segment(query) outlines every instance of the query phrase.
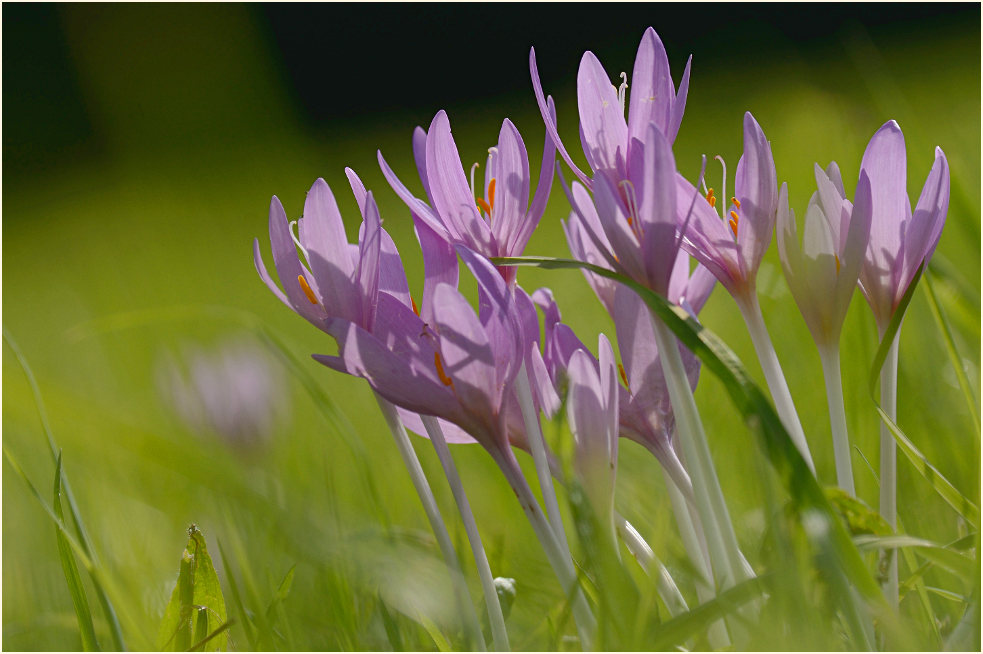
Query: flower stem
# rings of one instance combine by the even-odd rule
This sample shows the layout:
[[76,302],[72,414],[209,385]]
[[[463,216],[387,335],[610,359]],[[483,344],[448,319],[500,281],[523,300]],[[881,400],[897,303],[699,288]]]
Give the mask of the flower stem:
[[398,416],[395,406],[376,393],[376,400],[389,427],[419,497],[450,572],[455,593],[464,624],[473,644],[481,651],[486,651],[484,639],[477,616],[468,591],[466,581],[446,527],[440,513],[431,489],[407,434]]
[[835,344],[819,348],[819,353],[824,375],[833,443],[837,480],[838,486],[852,496],[856,495],[850,456],[850,447],[845,412],[841,377],[840,358],[838,346]]
[[476,523],[455,464],[438,421],[433,416],[420,416],[440,460],[449,483],[470,543],[483,592],[495,649],[499,651],[509,651],[510,647],[501,606],[487,558]]
[[517,375],[515,387],[531,452],[533,458],[548,519],[558,542],[566,554],[567,558],[571,557],[555,491],[552,481],[552,476],[546,453],[545,444],[538,413],[534,405],[526,367],[524,360]]
[[747,325],[753,345],[759,360],[781,421],[812,472],[815,474],[814,463],[785,378],[780,365],[766,326],[756,294],[752,291],[744,298],[736,300]]
[[517,497],[522,508],[526,514],[565,593],[571,597],[573,615],[584,651],[591,649],[596,628],[596,621],[577,582],[577,575],[569,551],[561,546],[553,530],[522,473],[514,456],[509,449],[498,452],[491,452]]
[[727,588],[748,577],[739,551],[736,537],[714,468],[706,437],[680,355],[676,338],[664,323],[655,316],[651,315],[657,343],[676,421],[686,465],[693,483],[697,511],[704,530],[716,576],[721,587]]
[[[880,514],[895,532],[897,521],[896,486],[897,467],[896,462],[897,449],[894,438],[887,426],[882,422],[880,428]],[[881,407],[891,420],[896,422],[896,408],[898,361],[898,352],[900,333],[899,329],[891,346],[881,372],[880,386],[881,400]],[[889,549],[884,552],[889,559],[888,577],[884,590],[890,605],[896,607],[899,601],[898,570],[896,550]]]
[[621,536],[626,546],[647,574],[656,574],[656,587],[671,616],[675,617],[689,611],[688,605],[668,571],[649,545],[632,525],[620,515],[616,514],[615,519],[618,532]]

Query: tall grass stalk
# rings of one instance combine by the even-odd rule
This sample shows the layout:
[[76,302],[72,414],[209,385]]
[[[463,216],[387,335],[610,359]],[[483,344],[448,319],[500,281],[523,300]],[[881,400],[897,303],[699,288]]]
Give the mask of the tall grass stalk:
[[850,447],[845,412],[838,344],[819,347],[819,354],[823,370],[831,428],[838,486],[852,496],[856,495],[850,456]]
[[616,513],[615,518],[617,530],[628,549],[646,573],[656,578],[656,588],[672,617],[676,617],[687,612],[690,608],[671,575],[649,545],[634,527],[620,515]]
[[[897,521],[896,487],[897,481],[897,449],[894,437],[887,425],[882,420],[880,427],[880,484],[879,505],[880,513],[892,530],[896,531]],[[899,328],[890,347],[884,366],[881,371],[880,384],[881,408],[892,421],[896,422],[896,410],[898,363],[898,352],[900,333]],[[888,558],[888,568],[884,591],[888,601],[892,607],[897,607],[899,600],[898,592],[899,588],[897,557],[896,550],[886,549],[885,554]]]
[[435,449],[449,483],[471,547],[483,592],[495,649],[499,651],[509,651],[510,647],[501,606],[489,564],[469,502],[455,464],[438,421],[433,416],[421,416],[425,428]]
[[379,395],[374,395],[390,430],[419,497],[450,572],[452,583],[462,617],[464,627],[473,646],[480,651],[486,651],[484,639],[477,616],[469,594],[465,578],[445,524],[437,506],[434,496],[404,427],[399,418],[395,407],[389,402]]
[[753,290],[745,298],[737,299],[737,303],[748,328],[752,343],[759,360],[780,419],[814,475],[815,466],[783,372],[766,326],[756,294]]

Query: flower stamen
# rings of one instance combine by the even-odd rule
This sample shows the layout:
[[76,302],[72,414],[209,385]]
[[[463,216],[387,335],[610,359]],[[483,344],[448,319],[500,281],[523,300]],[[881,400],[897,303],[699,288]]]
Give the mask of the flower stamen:
[[312,289],[306,279],[302,274],[297,277],[299,285],[309,301],[313,304],[317,306],[318,301]]
[[446,375],[439,352],[434,352],[434,362],[438,377],[444,385],[453,387],[453,380]]
[[741,202],[735,197],[731,197],[731,201],[738,210],[741,206]]
[[625,110],[626,98],[626,93],[628,88],[627,75],[625,72],[621,72],[622,82],[618,89],[618,98],[621,108],[623,114]]
[[716,198],[714,195],[714,191],[712,187],[707,191],[706,198],[707,202],[710,204],[711,208],[714,208],[716,203]]
[[736,211],[730,211],[729,216],[730,214],[731,219],[729,223],[736,239],[738,232],[738,215]]

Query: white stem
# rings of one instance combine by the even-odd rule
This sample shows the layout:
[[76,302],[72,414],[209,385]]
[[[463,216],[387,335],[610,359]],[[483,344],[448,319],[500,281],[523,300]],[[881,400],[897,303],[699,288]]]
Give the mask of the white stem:
[[795,445],[805,460],[811,471],[815,474],[814,463],[785,378],[766,327],[756,295],[753,290],[744,298],[735,298],[747,325],[752,342],[759,360],[779,416]]
[[538,413],[534,404],[524,360],[516,378],[516,391],[532,456],[534,461],[541,492],[549,521],[559,543],[566,554],[567,558],[571,557],[559,508],[546,453],[545,444]]
[[651,315],[657,343],[685,460],[693,484],[697,510],[702,524],[710,551],[714,572],[721,587],[727,588],[748,577],[744,569],[735,534],[713,464],[706,437],[678,348],[677,339],[664,323],[655,316]]
[[842,386],[839,349],[837,343],[826,346],[820,346],[819,353],[823,369],[829,413],[838,486],[852,496],[856,495],[850,456],[850,447],[846,419]]
[[[896,455],[897,451],[894,436],[882,421],[880,428],[880,514],[896,532],[897,516],[896,489],[897,484]],[[899,329],[888,352],[880,378],[881,407],[891,420],[896,422],[896,408],[898,367]],[[897,550],[886,550],[886,554],[889,558],[888,578],[884,589],[889,603],[896,608],[899,600]]]
[[689,611],[688,605],[668,571],[645,540],[631,524],[621,516],[616,513],[615,518],[618,531],[629,550],[647,574],[656,574],[656,587],[671,616],[675,617]]
[[[698,601],[702,604],[714,598],[716,594],[709,552],[702,528],[698,529],[699,517],[694,509],[696,504],[687,500],[671,478],[667,474],[665,481],[679,532],[691,561],[701,578],[695,583]],[[725,622],[717,619],[711,626],[708,635],[712,648],[719,649],[730,647],[731,643]]]
[[470,543],[483,592],[495,649],[499,651],[510,651],[509,642],[501,607],[488,561],[469,502],[455,464],[438,421],[432,416],[420,416],[445,472],[466,531]]
[[419,497],[450,572],[455,593],[463,617],[465,628],[469,633],[473,644],[481,651],[485,651],[486,647],[477,614],[472,603],[465,579],[445,524],[438,509],[435,498],[407,434],[398,416],[395,406],[378,394],[375,394],[377,402],[388,425]]
[[569,597],[572,592],[572,611],[581,641],[582,650],[588,651],[591,647],[596,626],[596,621],[577,582],[577,575],[570,554],[560,544],[519,467],[511,451],[497,452],[492,451],[493,456],[512,487],[522,508],[526,514],[564,591]]

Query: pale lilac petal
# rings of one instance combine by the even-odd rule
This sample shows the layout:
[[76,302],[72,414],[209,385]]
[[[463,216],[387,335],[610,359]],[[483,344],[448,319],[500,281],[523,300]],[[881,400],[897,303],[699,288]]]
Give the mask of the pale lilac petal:
[[583,234],[587,236],[595,252],[603,256],[608,268],[620,272],[621,268],[614,256],[612,247],[605,235],[593,201],[590,195],[583,186],[575,182],[572,190],[568,187],[564,178],[558,171],[559,180],[573,211],[579,219]]
[[412,144],[414,159],[422,185],[429,201],[433,202],[432,196],[427,175],[426,162],[426,143],[427,135],[425,130],[418,126],[414,130],[412,137]]
[[[584,233],[586,229],[576,213],[572,213],[567,221],[561,222],[572,257],[577,260],[608,268],[606,253],[598,250],[593,240]],[[609,312],[613,302],[614,290],[619,283],[611,279],[594,274],[586,270],[582,270],[583,275],[601,302]]]
[[448,228],[427,204],[414,196],[394,173],[379,150],[377,156],[381,171],[392,189],[409,208],[413,214],[428,225],[430,229],[438,234],[445,240],[450,241],[457,237],[456,233],[452,235]]
[[346,167],[345,172],[350,184],[350,186],[355,197],[361,214],[364,219],[365,213],[365,203],[367,192],[363,182],[352,168]]
[[[273,195],[270,208],[269,230],[275,267],[285,293],[294,309],[304,317],[317,325],[323,320],[323,309],[310,302],[299,281],[299,277],[303,276],[312,290],[317,288],[312,276],[308,274],[298,259],[296,246],[290,234],[286,215],[278,198]],[[321,297],[315,290],[315,297]]]
[[339,273],[351,279],[353,272],[347,253],[348,242],[343,221],[333,194],[327,184],[322,178],[318,178],[308,192],[304,208],[304,217],[298,221],[299,240],[311,257],[312,271],[318,280],[330,281]]
[[872,197],[869,179],[865,173],[861,172],[856,191],[855,202],[852,208],[849,228],[846,238],[845,246],[840,255],[840,266],[836,290],[836,301],[843,315],[839,323],[844,319],[854,292],[867,249],[872,217]]
[[894,266],[901,251],[901,220],[906,215],[905,204],[907,200],[906,175],[906,151],[904,137],[898,124],[892,120],[883,125],[874,135],[866,148],[860,168],[867,174],[871,184],[873,214],[868,252],[869,263],[878,269],[887,270]]
[[275,283],[269,273],[262,258],[260,247],[258,239],[254,239],[254,266],[261,279],[280,301],[293,310],[294,306],[280,288]]
[[529,372],[530,381],[537,404],[549,419],[557,413],[561,405],[561,401],[554,387],[546,364],[542,354],[536,347],[531,346],[529,359],[530,363]]
[[925,183],[905,234],[903,246],[904,250],[902,270],[894,301],[896,305],[900,300],[914,276],[917,269],[933,252],[938,242],[947,212],[950,188],[949,171],[947,161],[941,150],[937,149],[936,158]]
[[629,224],[617,190],[606,176],[598,175],[595,180],[594,198],[598,216],[607,239],[610,243],[620,269],[635,280],[643,282],[646,280],[646,272],[638,241]]
[[379,290],[393,296],[406,306],[410,307],[412,303],[407,279],[401,258],[393,240],[383,227],[380,231],[381,242],[379,266],[380,268],[378,286]]
[[445,283],[457,288],[459,276],[457,255],[453,246],[444,238],[432,229],[427,222],[420,220],[414,213],[414,227],[421,247],[424,264],[424,284],[420,308],[420,315],[424,321],[429,322],[433,321],[433,294],[438,284]]
[[683,294],[674,300],[679,303],[695,314],[699,313],[705,305],[714,288],[716,287],[717,279],[703,264],[698,264],[690,277]]
[[361,325],[371,331],[374,319],[377,293],[379,288],[381,243],[381,220],[373,195],[370,191],[365,198],[365,216],[359,240],[360,252],[359,264],[356,273],[355,281],[358,288],[361,304]]
[[674,94],[668,59],[664,46],[654,29],[650,27],[645,30],[636,55],[631,80],[628,114],[628,140],[637,139],[643,142],[647,141],[646,131],[651,123],[662,133],[667,134],[670,122],[671,107]]
[[500,249],[499,256],[514,256],[522,253],[507,251],[507,244],[513,241],[515,235],[523,226],[529,201],[530,176],[527,152],[520,134],[512,122],[506,118],[501,128],[496,153],[491,157],[492,163],[488,168],[496,180],[494,203],[491,222],[491,230]]
[[737,241],[746,266],[745,272],[749,277],[753,277],[771,241],[775,223],[777,204],[777,176],[770,146],[760,127],[749,111],[744,118],[744,155],[739,163],[735,183],[736,195],[742,206],[737,211],[739,215]]
[[547,134],[554,144],[561,157],[584,185],[590,187],[591,183],[589,178],[573,161],[559,137],[555,112],[552,106],[552,100],[545,97],[543,91],[536,61],[534,48],[530,48],[530,70],[535,96],[545,124]]
[[679,130],[685,109],[691,70],[692,56],[690,56],[687,62],[675,97],[672,104],[669,125],[666,132],[666,137],[670,142],[674,142]]
[[675,183],[676,169],[670,144],[654,124],[648,124],[645,135],[642,178],[633,180],[639,203],[639,217],[643,233],[641,247],[643,252],[646,271],[651,289],[666,297],[678,249],[676,242],[676,200]]
[[577,80],[579,114],[587,151],[594,162],[595,170],[602,169],[617,171],[620,178],[625,178],[625,167],[627,159],[628,129],[616,90],[597,58],[589,50],[582,57]]
[[612,463],[611,468],[612,478],[614,473],[614,463],[617,459],[619,404],[619,375],[617,371],[615,356],[610,341],[602,332],[598,339],[598,355],[600,388],[607,424],[604,432],[607,436],[608,460]]
[[613,317],[628,387],[633,396],[633,401],[643,411],[646,421],[656,424],[667,408],[668,396],[650,313],[647,307],[634,291],[622,286],[616,290]]
[[496,364],[492,348],[485,331],[470,305],[458,291],[449,285],[440,284],[435,291],[435,318],[440,336],[440,350],[444,373],[453,383],[454,392],[464,407],[471,412],[481,415],[493,415],[501,404],[502,390],[496,383]]
[[447,230],[457,241],[484,252],[492,251],[492,236],[489,226],[480,216],[461,163],[461,159],[452,136],[449,121],[444,111],[438,111],[428,130],[426,156],[427,174],[435,210]]
[[686,226],[681,247],[709,270],[728,290],[732,291],[743,279],[738,257],[737,247],[732,230],[714,211],[705,199],[699,198],[693,201],[694,196],[697,192],[694,186],[680,174],[676,175],[677,211],[687,215],[680,215],[678,221],[681,227]]
[[608,454],[608,445],[606,437],[608,420],[602,400],[602,392],[597,370],[592,356],[584,350],[578,350],[572,354],[567,369],[569,384],[567,400],[567,413],[571,431],[575,437],[577,460],[581,467],[592,459],[606,459]]
[[[507,245],[510,252],[522,253],[532,233],[545,211],[555,175],[556,146],[551,137],[547,134],[544,140],[544,147],[539,179],[535,193],[530,205],[526,220],[521,229],[517,231],[513,241]],[[548,110],[551,116],[555,116],[555,109],[551,98],[548,102]]]

